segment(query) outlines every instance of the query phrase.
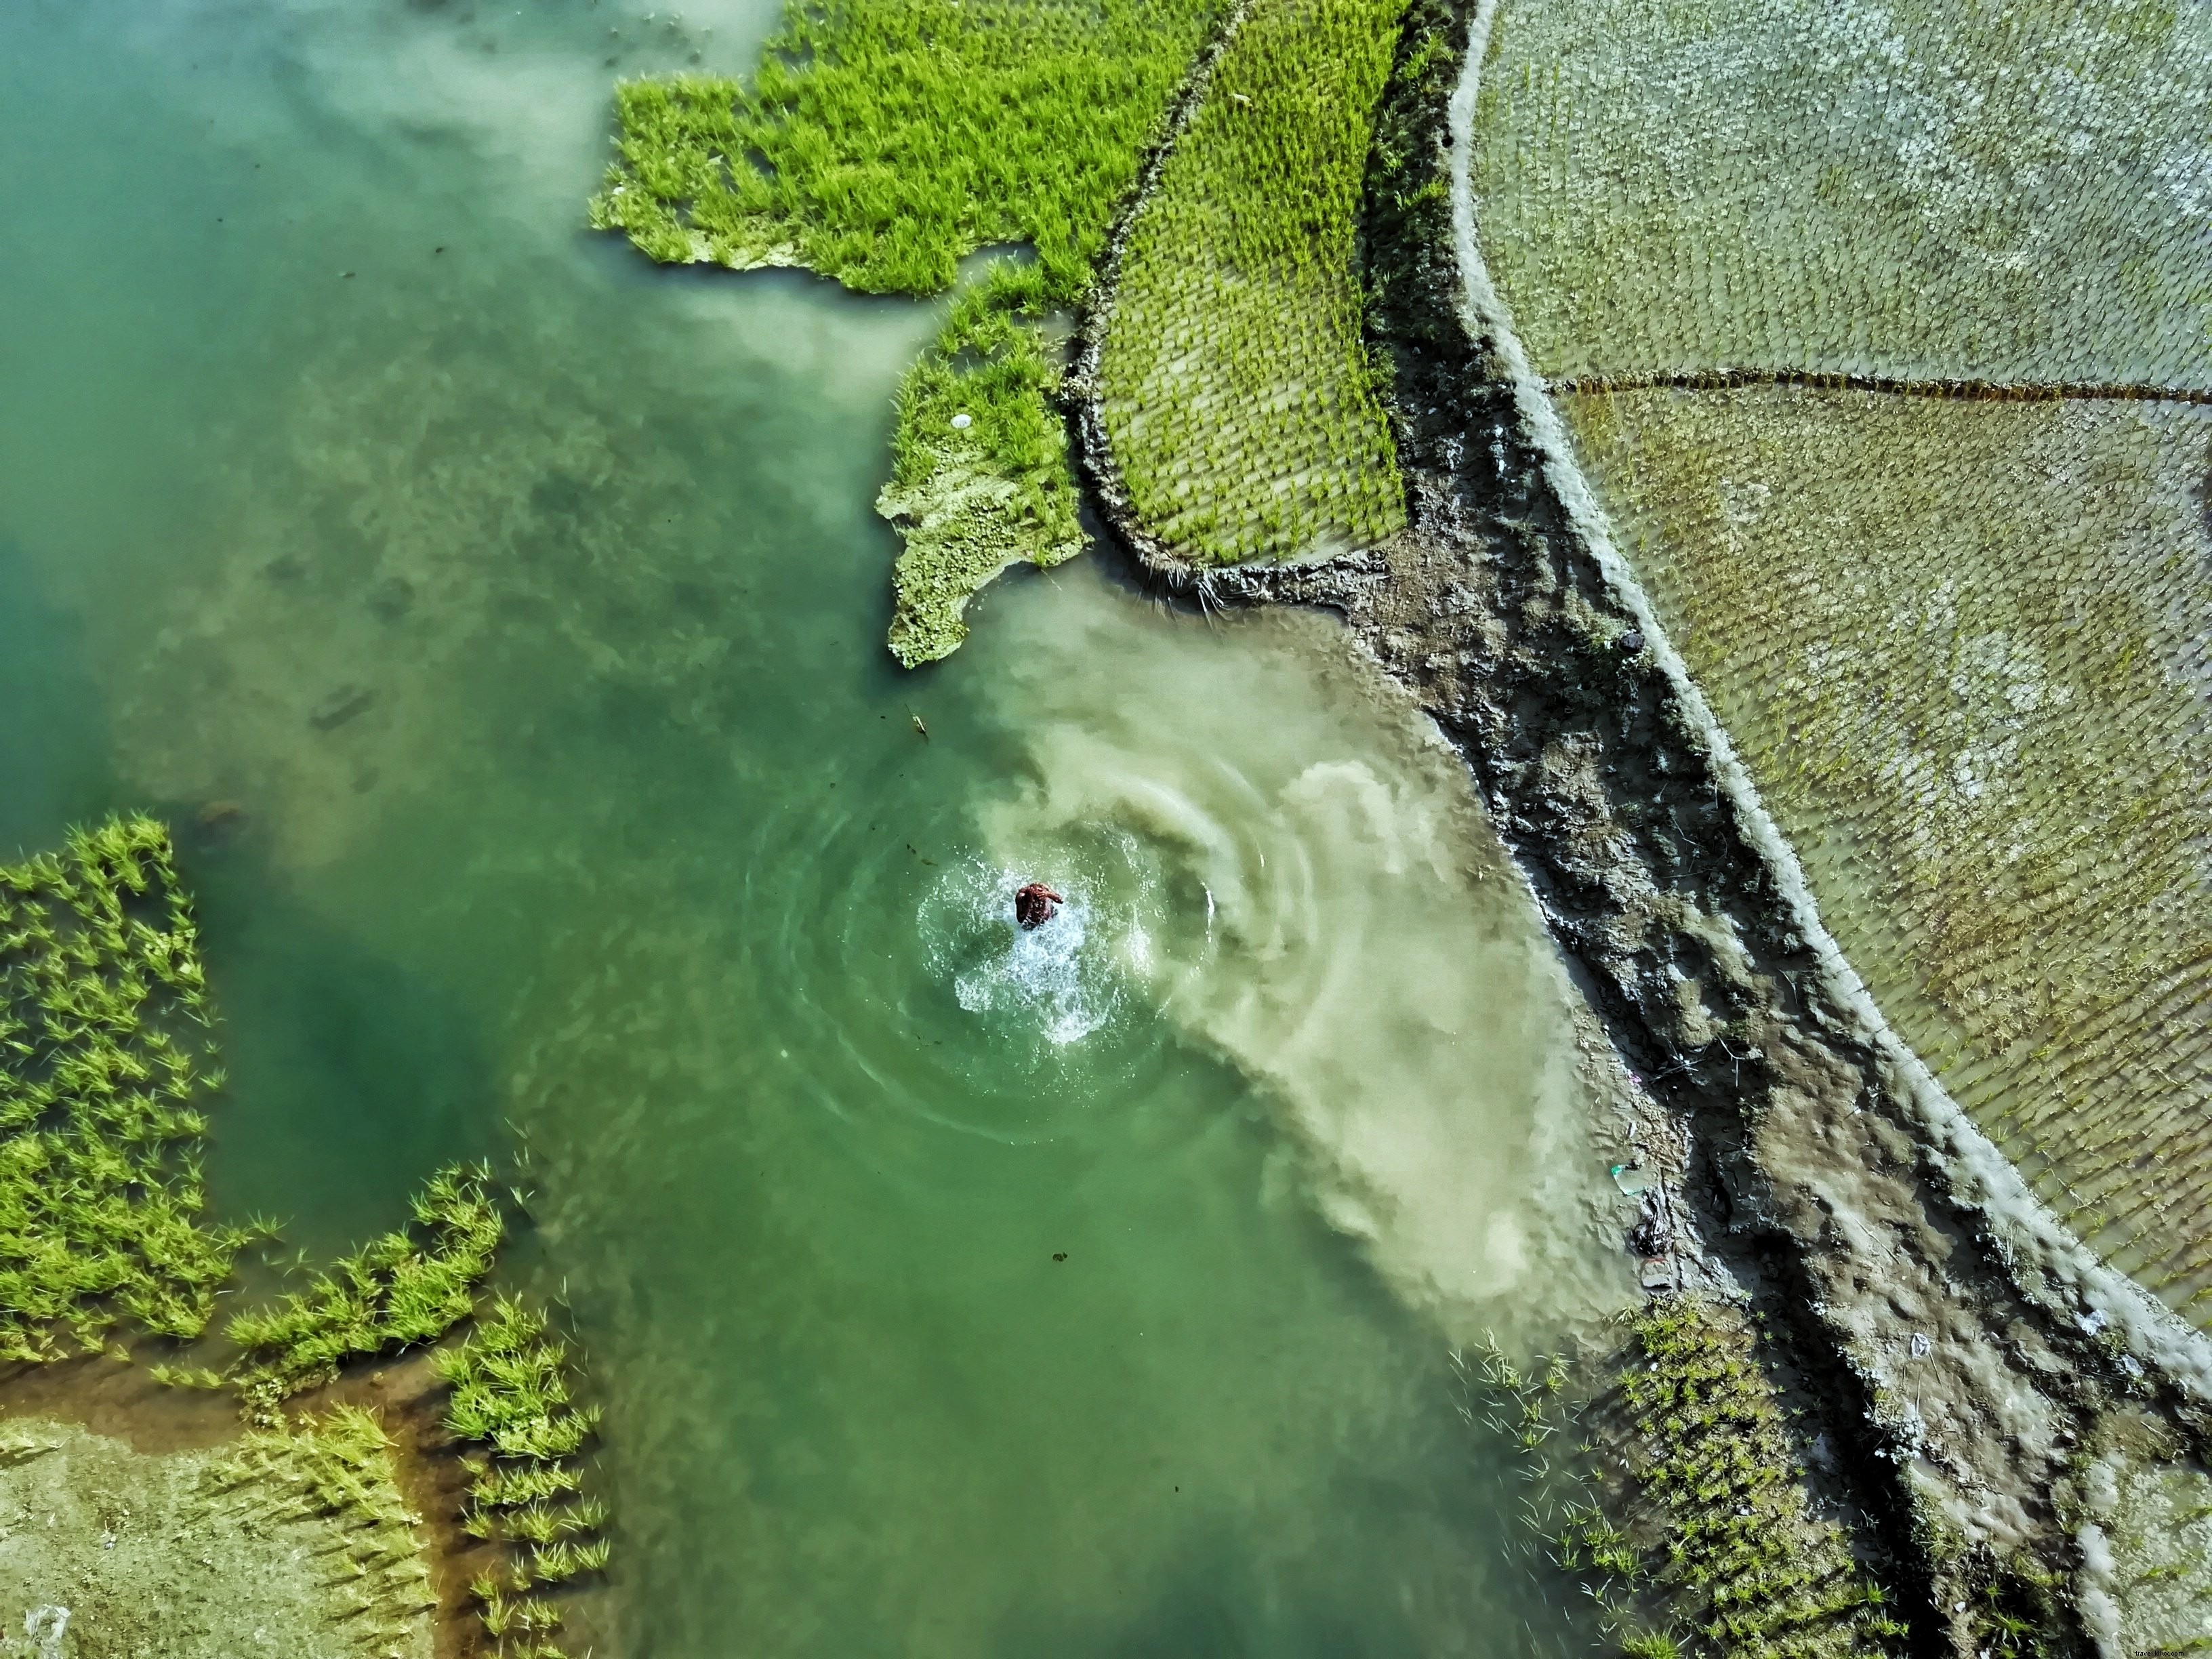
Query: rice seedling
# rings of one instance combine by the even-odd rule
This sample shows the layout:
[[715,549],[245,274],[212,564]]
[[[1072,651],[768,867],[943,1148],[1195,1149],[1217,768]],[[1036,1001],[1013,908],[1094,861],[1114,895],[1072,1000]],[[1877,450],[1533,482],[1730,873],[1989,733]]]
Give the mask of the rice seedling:
[[[1771,1389],[1754,1356],[1749,1323],[1727,1304],[1681,1296],[1650,1302],[1622,1318],[1623,1343],[1605,1364],[1602,1384],[1589,1400],[1577,1400],[1559,1361],[1534,1379],[1523,1375],[1492,1346],[1463,1370],[1492,1428],[1518,1447],[1525,1470],[1538,1469],[1527,1512],[1554,1566],[1580,1580],[1626,1656],[1665,1656],[1691,1646],[1734,1659],[1782,1652],[1835,1657],[1901,1652],[1906,1627],[1886,1610],[1884,1594],[1856,1563],[1843,1533],[1813,1511]],[[1572,1455],[1554,1461],[1535,1449],[1573,1430],[1580,1440]]]
[[659,262],[804,265],[862,292],[930,295],[953,286],[962,257],[994,244],[1027,247],[1033,266],[1000,265],[970,291],[899,394],[894,476],[879,505],[907,544],[895,578],[894,653],[909,665],[949,653],[965,635],[962,612],[970,594],[1012,562],[1053,562],[1080,549],[1063,430],[1051,407],[1059,368],[1034,325],[1046,311],[1070,309],[1088,295],[1113,222],[1179,82],[1224,9],[1212,0],[833,0],[826,5],[793,4],[750,82],[699,76],[624,83],[617,91],[617,153],[590,217]]
[[102,1346],[105,1333],[121,1320],[183,1340],[203,1331],[237,1251],[257,1230],[209,1226],[198,1157],[208,1125],[198,1105],[216,1086],[210,1006],[190,901],[179,880],[167,829],[152,818],[135,815],[70,831],[64,848],[0,868],[0,1358],[35,1363]]
[[472,1586],[486,1633],[497,1642],[558,1628],[560,1607],[532,1594],[607,1568],[611,1554],[605,1504],[580,1495],[580,1473],[571,1461],[597,1430],[598,1409],[574,1405],[568,1378],[573,1368],[566,1344],[539,1314],[515,1299],[501,1297],[458,1346],[440,1350],[432,1358],[438,1375],[449,1386],[446,1425],[455,1438],[478,1443],[490,1455],[475,1462],[462,1525],[474,1536],[502,1540],[513,1553],[503,1573],[482,1575]]
[[1405,523],[1394,447],[1362,335],[1353,242],[1375,111],[1390,69],[1404,0],[1256,0],[1214,65],[1203,105],[1182,135],[1129,231],[1099,362],[1100,405],[1114,459],[1144,526],[1182,556],[1206,564],[1372,545]]
[[485,1463],[476,1466],[470,1489],[471,1505],[477,1511],[485,1512],[538,1503],[545,1499],[579,1490],[581,1478],[574,1468],[556,1464],[538,1463],[508,1466]]
[[1052,294],[1042,266],[998,259],[957,300],[932,350],[908,372],[899,391],[892,475],[878,501],[878,511],[900,526],[904,544],[894,574],[895,611],[888,642],[894,655],[908,667],[948,655],[965,637],[968,599],[1009,565],[1024,561],[1046,568],[1075,556],[1084,545],[1064,426],[1052,409],[1060,371],[1035,325],[1051,307]]
[[240,1313],[227,1322],[224,1334],[244,1352],[237,1382],[250,1414],[266,1422],[283,1399],[332,1378],[342,1364],[434,1340],[471,1314],[477,1289],[489,1271],[503,1234],[503,1221],[489,1193],[489,1171],[482,1166],[458,1165],[437,1173],[411,1203],[416,1231],[401,1231],[382,1236],[317,1276],[308,1286],[269,1308]]

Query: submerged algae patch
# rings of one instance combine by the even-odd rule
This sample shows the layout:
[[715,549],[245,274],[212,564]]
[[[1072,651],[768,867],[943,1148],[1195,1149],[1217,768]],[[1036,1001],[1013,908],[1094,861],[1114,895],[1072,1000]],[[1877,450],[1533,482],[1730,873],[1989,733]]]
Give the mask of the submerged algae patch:
[[261,1654],[311,1659],[427,1659],[432,1650],[429,1592],[410,1512],[396,1487],[384,1431],[368,1413],[340,1411],[322,1421],[253,1436],[237,1448],[153,1455],[71,1425],[26,1419],[0,1425],[0,1629],[18,1640],[33,1620],[72,1659],[247,1659]]
[[803,264],[860,291],[929,295],[952,285],[960,258],[993,244],[1024,244],[1036,252],[1031,270],[1002,264],[960,305],[900,396],[896,477],[881,505],[908,542],[895,578],[894,654],[908,665],[948,654],[965,635],[960,615],[969,595],[1012,562],[1057,562],[1078,547],[1064,428],[1051,410],[1060,371],[1032,325],[1042,309],[1078,305],[1173,92],[1223,9],[1214,0],[846,0],[823,9],[793,7],[750,82],[696,77],[628,83],[618,91],[618,155],[591,216],[659,261]]
[[2212,745],[2203,711],[2212,686],[2209,543],[2199,496],[2212,411],[2152,404],[1960,403],[1776,388],[1715,395],[1656,392],[1574,396],[1565,405],[1580,447],[1673,634],[1804,864],[1828,923],[1899,1030],[2084,1240],[2204,1326],[2212,1325],[2212,1217],[2201,1198],[2212,1170],[2211,950],[2203,837]]
[[1214,65],[1202,105],[1166,160],[1156,188],[1135,216],[1120,264],[1098,368],[1100,408],[1113,459],[1142,527],[1175,554],[1201,562],[1302,556],[1334,548],[1371,546],[1406,521],[1392,442],[1360,331],[1361,305],[1352,265],[1355,223],[1376,106],[1389,70],[1403,0],[1256,0]]

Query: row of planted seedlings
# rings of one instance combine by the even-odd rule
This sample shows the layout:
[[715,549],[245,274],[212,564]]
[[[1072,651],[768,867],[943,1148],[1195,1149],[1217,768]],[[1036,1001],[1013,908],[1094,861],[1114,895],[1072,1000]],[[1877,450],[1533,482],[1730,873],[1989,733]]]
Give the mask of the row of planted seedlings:
[[305,1419],[254,1428],[205,1469],[204,1497],[238,1524],[261,1527],[272,1520],[335,1521],[343,1529],[341,1549],[316,1548],[327,1587],[344,1610],[344,1629],[352,1646],[386,1659],[403,1659],[438,1606],[416,1532],[421,1520],[398,1488],[393,1462],[395,1443],[375,1412],[339,1402]]
[[195,920],[164,825],[135,815],[70,831],[63,848],[0,867],[0,1358],[33,1364],[98,1347],[118,1322],[185,1340],[204,1330],[239,1249],[259,1229],[208,1225],[201,1164],[204,1097],[220,1084]]
[[1605,1635],[1632,1659],[1704,1653],[1726,1659],[1854,1659],[1901,1651],[1907,1631],[1837,1524],[1814,1512],[1776,1393],[1755,1356],[1752,1321],[1737,1307],[1712,1298],[1669,1295],[1624,1315],[1602,1352],[1576,1366],[1555,1356],[1541,1371],[1524,1371],[1492,1344],[1462,1359],[1471,1410],[1515,1448],[1525,1484],[1524,1517],[1553,1569],[1573,1577],[1588,1595]]
[[562,1607],[547,1592],[606,1568],[611,1553],[605,1504],[585,1493],[580,1455],[597,1430],[599,1407],[574,1403],[570,1392],[575,1365],[567,1344],[538,1314],[514,1298],[501,1297],[459,1346],[438,1350],[432,1361],[451,1389],[446,1420],[449,1433],[477,1449],[470,1457],[471,1480],[462,1525],[471,1536],[506,1545],[507,1559],[473,1579],[471,1588],[485,1631],[512,1659],[559,1659],[561,1651],[549,1638],[562,1624]]
[[[1749,362],[1877,373],[2207,385],[2202,222],[2130,179],[2188,173],[2212,76],[2200,24],[2171,6],[2012,7],[1986,15],[1945,6],[1915,7],[1875,28],[1850,7],[1774,8],[1734,0],[1691,9],[1571,0],[1539,8],[1502,7],[1477,110],[1473,185],[1486,254],[1538,367],[1551,374],[1652,372]],[[2022,157],[2046,157],[2031,184]]]
[[245,1356],[234,1377],[203,1374],[202,1382],[234,1381],[255,1421],[279,1425],[285,1398],[335,1379],[342,1365],[432,1343],[472,1319],[462,1342],[431,1350],[430,1364],[449,1389],[444,1424],[470,1468],[469,1489],[459,1524],[470,1536],[501,1546],[504,1558],[471,1583],[477,1615],[500,1659],[562,1659],[553,1637],[565,1614],[554,1590],[606,1567],[611,1552],[604,1504],[584,1494],[580,1455],[597,1430],[599,1409],[571,1399],[575,1365],[567,1343],[520,1300],[501,1295],[482,1314],[477,1303],[504,1233],[501,1212],[483,1166],[458,1166],[438,1173],[413,1202],[414,1229],[387,1233],[315,1277],[310,1285],[270,1309],[234,1316],[225,1330]]
[[1356,223],[1374,113],[1389,70],[1403,0],[1256,0],[1218,59],[1205,98],[1131,227],[1100,362],[1100,401],[1115,460],[1145,526],[1185,556],[1208,563],[1302,554],[1328,540],[1371,545],[1403,525],[1402,487],[1361,330],[1361,302],[1353,265]]
[[[0,867],[0,1359],[35,1364],[100,1348],[115,1331],[136,1328],[184,1344],[204,1334],[241,1246],[275,1230],[210,1224],[200,1162],[208,1126],[201,1104],[222,1083],[196,925],[166,826],[141,814],[70,831],[62,849]],[[463,1164],[439,1171],[411,1202],[411,1224],[374,1239],[269,1305],[234,1315],[222,1328],[237,1355],[225,1369],[156,1363],[149,1373],[170,1386],[236,1389],[251,1431],[213,1471],[218,1490],[260,1492],[361,1523],[346,1553],[356,1611],[383,1618],[356,1633],[393,1641],[426,1595],[413,1523],[389,1480],[390,1440],[372,1414],[341,1404],[299,1418],[286,1402],[337,1380],[344,1367],[434,1343],[471,1319],[505,1232],[488,1169]],[[504,1659],[556,1659],[560,1610],[545,1591],[606,1566],[604,1508],[581,1495],[578,1456],[597,1426],[597,1409],[571,1402],[567,1346],[520,1302],[501,1297],[461,1346],[437,1352],[433,1363],[452,1388],[446,1426],[456,1440],[476,1447],[465,1527],[510,1552],[506,1567],[477,1587],[483,1625]]]

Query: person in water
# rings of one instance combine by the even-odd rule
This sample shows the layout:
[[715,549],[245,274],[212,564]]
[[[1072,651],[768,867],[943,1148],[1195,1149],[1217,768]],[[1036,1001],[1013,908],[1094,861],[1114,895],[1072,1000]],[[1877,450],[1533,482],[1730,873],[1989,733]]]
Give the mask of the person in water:
[[1041,883],[1032,882],[1018,890],[1013,900],[1016,920],[1023,930],[1035,930],[1053,919],[1060,904],[1065,902],[1061,896]]

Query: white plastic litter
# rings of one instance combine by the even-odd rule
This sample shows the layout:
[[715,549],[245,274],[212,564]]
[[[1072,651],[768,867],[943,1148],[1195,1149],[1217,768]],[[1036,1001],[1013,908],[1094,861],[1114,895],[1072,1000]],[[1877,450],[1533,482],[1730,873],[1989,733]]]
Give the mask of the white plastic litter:
[[25,1615],[24,1630],[26,1638],[35,1645],[38,1659],[63,1659],[63,1641],[71,1615],[70,1608],[53,1605],[41,1605],[32,1607]]

